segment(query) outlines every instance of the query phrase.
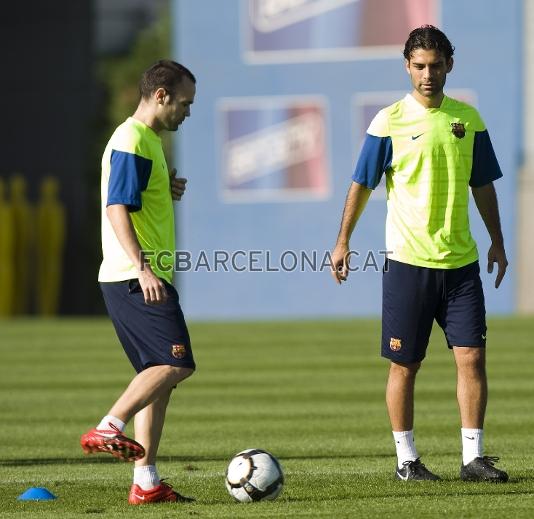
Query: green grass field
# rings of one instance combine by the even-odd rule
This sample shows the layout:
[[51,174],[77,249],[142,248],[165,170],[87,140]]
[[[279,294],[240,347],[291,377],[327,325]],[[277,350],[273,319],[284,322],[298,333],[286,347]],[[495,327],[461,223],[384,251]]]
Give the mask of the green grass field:
[[[533,355],[534,319],[491,319],[488,334],[488,368],[490,380],[490,400],[486,424],[486,453],[502,457],[499,466],[509,471],[512,481],[503,485],[459,482],[460,440],[453,360],[438,329],[434,330],[428,356],[417,380],[415,438],[424,463],[444,478],[443,482],[406,483],[393,480],[394,450],[383,398],[387,364],[378,354],[379,322],[369,320],[227,324],[194,324],[190,327],[199,371],[174,392],[160,450],[159,471],[182,493],[196,497],[197,503],[184,505],[164,504],[133,508],[126,503],[133,467],[105,455],[85,458],[78,444],[80,434],[96,424],[131,378],[132,372],[107,320],[8,321],[0,323],[0,516],[5,517],[122,517],[277,518],[310,517],[344,518],[367,517],[534,517],[534,370]],[[224,488],[223,478],[227,462],[235,452],[252,446],[268,450],[279,458],[287,476],[283,494],[276,502],[235,504]],[[59,497],[53,502],[18,502],[16,497],[30,486],[45,486]]]

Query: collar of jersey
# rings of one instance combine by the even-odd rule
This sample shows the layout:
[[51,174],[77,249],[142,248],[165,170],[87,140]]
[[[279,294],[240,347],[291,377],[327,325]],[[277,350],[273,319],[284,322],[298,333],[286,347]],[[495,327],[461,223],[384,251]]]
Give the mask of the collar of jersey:
[[137,119],[136,119],[132,117],[128,117],[127,121],[131,124],[137,127],[142,130],[145,135],[149,138],[156,139],[157,141],[161,141],[160,137],[154,131],[154,130],[147,125]]
[[448,102],[448,97],[444,94],[440,107],[436,108],[426,108],[418,101],[413,97],[411,93],[407,93],[405,97],[405,103],[417,111],[424,112],[428,112],[432,113],[440,111],[445,107]]

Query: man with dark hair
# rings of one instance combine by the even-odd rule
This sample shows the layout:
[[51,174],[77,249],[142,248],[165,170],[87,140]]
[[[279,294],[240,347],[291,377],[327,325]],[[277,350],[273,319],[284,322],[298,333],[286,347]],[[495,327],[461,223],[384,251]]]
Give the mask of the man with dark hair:
[[182,83],[186,78],[195,85],[197,80],[190,70],[180,64],[170,60],[159,60],[143,73],[139,85],[140,95],[142,99],[148,100],[154,91],[160,87],[166,89],[168,93],[173,93],[176,87]]
[[[166,60],[158,62],[143,74],[140,84],[141,99],[135,113],[116,129],[103,153],[101,190],[102,202],[102,237],[103,259],[98,276],[107,309],[121,343],[137,374],[97,427],[82,435],[80,442],[85,453],[107,452],[119,458],[135,462],[134,479],[129,496],[131,505],[166,501],[189,501],[160,480],[155,464],[167,407],[172,389],[194,372],[195,366],[187,327],[172,280],[175,239],[173,200],[180,200],[185,190],[186,179],[175,178],[176,170],[168,171],[159,134],[163,131],[175,131],[189,115],[195,94],[195,79],[191,72],[178,63]],[[134,417],[135,441],[122,434],[126,425]]]
[[403,480],[438,480],[421,462],[413,440],[414,390],[416,374],[425,356],[434,318],[444,331],[448,346],[453,352],[457,369],[457,394],[462,426],[461,432],[463,451],[460,476],[463,481],[507,481],[508,475],[494,466],[495,458],[484,456],[482,447],[484,418],[487,400],[487,384],[485,368],[486,325],[484,297],[480,278],[477,247],[471,235],[468,217],[469,187],[492,241],[488,254],[488,272],[492,273],[494,262],[499,266],[495,286],[499,286],[506,272],[507,262],[493,181],[502,176],[486,127],[475,108],[446,96],[443,91],[447,74],[452,70],[454,49],[443,32],[432,26],[423,26],[410,33],[404,52],[406,69],[414,89],[403,99],[380,111],[369,126],[348,193],[333,258],[332,273],[338,284],[347,279],[350,236],[373,190],[386,173],[387,201],[386,245],[389,252],[383,272],[382,356],[391,360],[386,398],[398,458],[396,477]]

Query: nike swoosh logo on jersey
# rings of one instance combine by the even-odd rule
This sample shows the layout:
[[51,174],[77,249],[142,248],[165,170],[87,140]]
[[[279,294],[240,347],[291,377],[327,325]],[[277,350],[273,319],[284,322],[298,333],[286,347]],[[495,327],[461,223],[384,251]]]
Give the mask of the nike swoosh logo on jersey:
[[411,140],[415,140],[418,139],[421,135],[422,137],[423,133],[415,136],[410,137],[413,139]]

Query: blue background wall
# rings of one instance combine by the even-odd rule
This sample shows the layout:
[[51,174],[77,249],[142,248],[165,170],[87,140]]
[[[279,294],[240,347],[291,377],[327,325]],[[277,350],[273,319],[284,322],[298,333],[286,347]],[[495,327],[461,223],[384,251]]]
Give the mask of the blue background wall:
[[[174,0],[173,17],[175,28],[174,57],[191,68],[197,77],[197,96],[190,119],[181,127],[176,144],[180,174],[189,178],[187,195],[177,209],[179,249],[191,251],[194,258],[201,250],[271,250],[275,258],[285,249],[329,251],[335,243],[344,200],[359,148],[358,135],[366,128],[359,128],[353,109],[355,94],[410,90],[409,78],[405,72],[400,48],[394,56],[294,63],[250,64],[243,56],[240,16],[247,3],[234,0]],[[326,128],[327,158],[330,170],[329,193],[317,200],[226,203],[221,195],[221,126],[218,108],[221,98],[252,97],[258,96],[319,96],[326,100]],[[491,135],[504,175],[496,184],[510,264],[514,265],[515,194],[521,142],[521,1],[493,2],[490,10],[485,0],[448,0],[439,6],[440,25],[456,48],[454,69],[448,78],[448,89],[467,89],[473,92]],[[177,279],[185,312],[190,318],[207,319],[376,315],[380,313],[380,274],[372,271],[353,273],[345,285],[338,287],[327,272],[265,273],[211,272],[182,272]],[[385,200],[379,195],[370,201],[353,236],[351,247],[361,251],[384,249]],[[499,290],[493,289],[493,276],[483,275],[488,313],[510,313],[515,309],[514,274],[512,267]],[[484,270],[489,241],[479,216],[472,207],[472,229],[478,244]]]

